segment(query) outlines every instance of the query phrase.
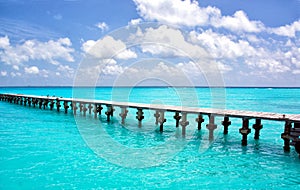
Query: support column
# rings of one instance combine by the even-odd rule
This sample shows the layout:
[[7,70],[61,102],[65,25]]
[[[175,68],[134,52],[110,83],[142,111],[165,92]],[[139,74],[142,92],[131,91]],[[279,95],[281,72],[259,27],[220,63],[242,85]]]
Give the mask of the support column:
[[86,113],[88,109],[86,108],[86,104],[83,104],[82,108],[83,114],[83,116],[86,116]]
[[37,101],[37,99],[33,99],[32,102],[33,103],[33,107],[36,107]]
[[154,115],[154,116],[156,120],[155,119],[155,124],[158,125],[159,121],[159,119],[160,115],[158,110],[157,109]]
[[27,98],[25,96],[24,98],[24,106],[26,106],[27,102]]
[[113,112],[114,110],[112,105],[107,105],[107,111],[105,113],[107,116],[107,121],[109,122],[110,121],[110,117],[113,116]]
[[214,119],[215,121],[215,116],[211,114],[209,116],[209,122],[206,126],[206,127],[209,131],[209,140],[213,140],[214,138],[214,131],[217,127],[217,124],[216,126]]
[[91,111],[93,107],[89,102],[88,108],[90,116],[91,115]]
[[176,121],[176,127],[179,127],[179,120],[181,119],[181,115],[180,117],[179,112],[175,112],[175,115],[173,117]]
[[228,126],[231,125],[231,121],[230,121],[228,116],[225,116],[224,119],[224,121],[222,121],[222,125],[224,126],[224,131],[223,132],[225,135],[228,134]]
[[254,124],[253,125],[253,129],[255,129],[254,139],[257,140],[258,140],[260,135],[260,131],[263,127],[263,125],[261,125],[261,119],[257,118],[259,119],[256,119],[256,123]]
[[101,113],[101,112],[103,108],[101,105],[98,105],[97,107],[97,111],[100,117]]
[[187,121],[187,113],[185,112],[180,113],[182,114],[182,119],[180,123],[180,124],[182,127],[182,135],[185,136],[186,132],[186,126],[189,125],[189,121]]
[[20,105],[23,105],[23,97],[20,97]]
[[160,132],[163,132],[163,125],[166,121],[165,116],[165,111],[160,111],[159,114],[160,115],[158,121],[160,124]]
[[142,121],[144,118],[143,114],[145,113],[141,110],[143,109],[137,109],[139,110],[135,113],[137,114],[136,119],[138,119],[138,126],[141,127],[142,125]]
[[60,101],[57,97],[56,102],[56,106],[58,113],[60,110],[60,106],[61,108]]
[[73,115],[76,115],[76,111],[78,108],[76,104],[76,102],[72,102]]
[[41,109],[43,104],[43,99],[39,99],[39,109]]
[[202,122],[204,122],[203,116],[204,115],[200,114],[197,116],[199,117],[194,120],[198,123],[198,130],[201,130],[201,126]]
[[43,103],[43,109],[47,109],[46,108],[48,105],[49,100],[45,99]]
[[32,98],[28,98],[28,104],[30,108],[31,106],[32,100],[30,99]]
[[68,107],[69,109],[68,102],[69,101],[64,101],[63,105],[64,107],[65,112],[67,115],[68,111]]
[[83,110],[83,105],[80,101],[79,103],[79,106],[80,114]]
[[127,116],[128,111],[126,107],[121,107],[121,113],[118,115],[122,118],[121,123],[122,124],[124,125],[125,124],[125,120]]
[[95,120],[97,117],[98,109],[97,108],[97,104],[94,104],[94,111],[93,109],[94,115]]
[[243,123],[242,128],[239,129],[239,131],[242,135],[242,146],[247,146],[247,136],[250,132],[251,134],[251,129],[249,129],[249,118],[243,118]]
[[281,134],[281,137],[284,141],[284,151],[289,152],[290,150],[290,134],[292,125],[290,121],[286,120],[288,121],[285,122],[284,133]]
[[54,101],[52,100],[51,99],[50,103],[49,107],[50,105],[50,110],[53,110],[54,106]]

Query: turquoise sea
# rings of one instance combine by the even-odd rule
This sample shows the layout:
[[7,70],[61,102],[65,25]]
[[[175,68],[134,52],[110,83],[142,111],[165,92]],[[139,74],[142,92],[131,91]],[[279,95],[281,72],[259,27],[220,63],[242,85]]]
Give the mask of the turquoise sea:
[[[288,154],[283,151],[283,140],[279,137],[284,128],[284,122],[262,120],[263,127],[261,131],[260,140],[253,140],[254,130],[248,135],[248,147],[241,146],[241,136],[239,132],[242,122],[237,118],[231,118],[232,124],[229,128],[229,135],[223,135],[223,127],[220,123],[222,118],[217,119],[218,128],[215,132],[215,141],[208,141],[208,130],[204,127],[208,120],[206,115],[201,131],[197,131],[196,115],[188,115],[189,123],[186,136],[181,136],[181,127],[175,128],[174,113],[166,113],[167,121],[164,126],[164,132],[160,133],[156,124],[153,111],[144,110],[145,118],[139,128],[136,118],[136,110],[130,109],[124,126],[120,124],[120,108],[115,108],[114,116],[111,122],[107,122],[104,114],[96,120],[91,114],[86,117],[78,113],[75,117],[72,113],[59,112],[17,105],[0,101],[0,189],[154,189],[159,188],[180,189],[300,189],[300,159],[293,146]],[[70,87],[1,87],[0,93],[17,93],[35,95],[45,95],[61,97],[93,98],[101,100],[125,101],[154,104],[194,106],[270,112],[300,114],[300,88],[173,88],[169,87],[163,88],[153,87],[141,88],[78,88],[74,90]],[[255,122],[250,119],[250,126]],[[102,112],[106,110],[105,106]]]

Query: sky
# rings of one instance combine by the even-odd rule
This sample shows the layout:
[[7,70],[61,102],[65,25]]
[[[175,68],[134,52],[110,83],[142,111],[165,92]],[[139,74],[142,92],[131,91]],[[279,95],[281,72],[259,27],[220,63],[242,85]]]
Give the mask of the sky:
[[55,1],[47,0],[0,0],[0,86],[61,86],[84,85],[126,85],[211,86],[300,87],[300,0],[200,0],[196,1],[186,0],[162,0],[158,1],[140,0],[59,0]]

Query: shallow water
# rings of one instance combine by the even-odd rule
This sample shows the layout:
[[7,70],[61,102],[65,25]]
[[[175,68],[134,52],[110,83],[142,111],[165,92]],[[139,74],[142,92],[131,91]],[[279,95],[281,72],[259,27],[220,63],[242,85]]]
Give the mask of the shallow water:
[[[300,189],[300,159],[292,146],[290,153],[283,153],[283,140],[279,137],[283,130],[284,122],[263,121],[264,127],[261,131],[260,140],[256,141],[253,137],[254,131],[248,136],[248,147],[241,147],[241,136],[238,131],[241,126],[241,119],[231,119],[232,124],[229,128],[229,135],[223,136],[221,124],[215,132],[215,141],[208,142],[208,132],[204,127],[207,122],[207,116],[202,126],[202,130],[198,132],[195,120],[196,115],[189,115],[190,123],[187,128],[187,133],[184,138],[181,134],[181,127],[176,128],[172,113],[166,113],[167,122],[164,127],[164,132],[160,133],[154,122],[153,112],[145,110],[143,126],[139,129],[135,116],[136,110],[130,109],[125,125],[120,125],[119,109],[117,107],[112,121],[108,123],[104,116],[95,120],[91,114],[85,118],[79,114],[74,117],[71,113],[65,114],[61,112],[46,110],[0,102],[0,189],[39,189],[43,188],[64,189],[123,188],[182,188],[186,189],[207,188],[211,189],[278,188]],[[106,100],[111,100],[177,105],[209,107],[224,107],[232,109],[300,114],[300,88],[275,88],[239,88],[215,89],[203,88],[191,89],[155,88],[114,89],[110,88],[84,89],[74,93],[71,88],[0,88],[0,92],[70,97],[73,96]]]

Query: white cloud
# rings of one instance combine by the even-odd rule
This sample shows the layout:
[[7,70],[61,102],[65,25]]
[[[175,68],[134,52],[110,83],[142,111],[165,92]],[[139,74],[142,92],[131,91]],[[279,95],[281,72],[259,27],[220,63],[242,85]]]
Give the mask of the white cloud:
[[165,25],[163,25],[156,28],[147,28],[144,33],[143,33],[136,39],[146,42],[141,44],[142,50],[144,52],[148,52],[154,55],[158,55],[162,57],[181,56],[188,56],[194,58],[207,58],[208,55],[205,50],[201,47],[197,45],[187,42],[183,33],[178,29],[171,28]]
[[17,77],[21,76],[21,73],[20,72],[16,72],[15,74],[15,72],[11,72],[10,74],[12,77],[16,77],[19,76]]
[[127,24],[132,25],[136,25],[141,23],[142,21],[142,19],[140,18],[136,18],[138,19],[133,19]]
[[0,74],[2,76],[7,76],[7,71],[1,71]]
[[262,22],[258,21],[251,21],[243,11],[239,11],[235,12],[233,16],[223,16],[219,8],[213,7],[200,7],[197,1],[185,0],[162,0],[158,1],[140,0],[134,0],[137,7],[139,13],[145,20],[149,20],[151,21],[155,20],[165,24],[179,25],[192,27],[210,25],[218,28],[222,27],[228,29],[232,31],[253,32],[262,32],[265,28]]
[[215,58],[219,59],[221,58],[225,58],[234,59],[240,57],[248,57],[253,56],[257,53],[256,52],[255,48],[250,45],[247,41],[243,40],[239,40],[235,41],[228,36],[222,34],[216,33],[209,29],[201,33],[192,32],[190,33],[191,39],[193,42],[201,45],[205,47],[208,52]]
[[97,26],[103,33],[103,31],[107,31],[109,29],[108,25],[104,22],[100,22],[96,24],[96,28]]
[[117,40],[110,36],[107,36],[97,41],[89,40],[84,43],[83,42],[82,48],[85,52],[97,58],[108,59],[115,57],[119,59],[126,59],[135,58],[137,57],[136,53],[129,49],[127,49],[126,44],[120,40]]
[[5,49],[9,47],[10,45],[9,39],[8,36],[4,36],[6,37],[0,37],[0,47],[1,49]]
[[219,10],[212,7],[203,8],[199,7],[197,1],[184,0],[186,1],[178,0],[171,0],[173,1],[167,0],[154,1],[144,0],[134,0],[140,15],[147,20],[156,20],[165,24],[182,25],[190,26],[203,25],[207,23],[209,18],[209,14],[214,14],[214,12]]
[[271,28],[270,27],[269,32],[274,33],[281,36],[294,37],[296,37],[296,33],[299,32],[300,32],[300,20],[296,21],[289,25],[281,26],[277,28]]
[[211,20],[211,25],[218,28],[221,27],[228,29],[232,31],[252,32],[260,32],[264,30],[265,28],[262,22],[258,21],[250,21],[245,12],[244,12],[240,10],[240,11],[235,12],[233,16],[228,16],[214,15]]
[[40,71],[38,67],[36,66],[32,66],[30,67],[26,67],[24,68],[25,72],[25,73],[30,74],[39,74]]
[[19,70],[19,66],[17,65],[13,65],[13,69],[15,70]]
[[84,52],[88,52],[96,43],[97,42],[93,40],[89,40],[83,43],[81,48]]
[[[9,65],[14,64],[12,65],[17,65],[21,63],[27,62],[31,60],[43,60],[48,62],[52,64],[58,64],[58,60],[62,60],[70,62],[73,62],[74,60],[73,56],[70,54],[75,50],[70,47],[72,45],[71,41],[67,38],[61,38],[56,41],[50,40],[47,42],[42,42],[35,40],[27,40],[22,44],[18,44],[14,46],[10,45],[6,45],[4,49],[0,50],[0,60],[5,63]],[[7,42],[2,44],[8,44]]]

